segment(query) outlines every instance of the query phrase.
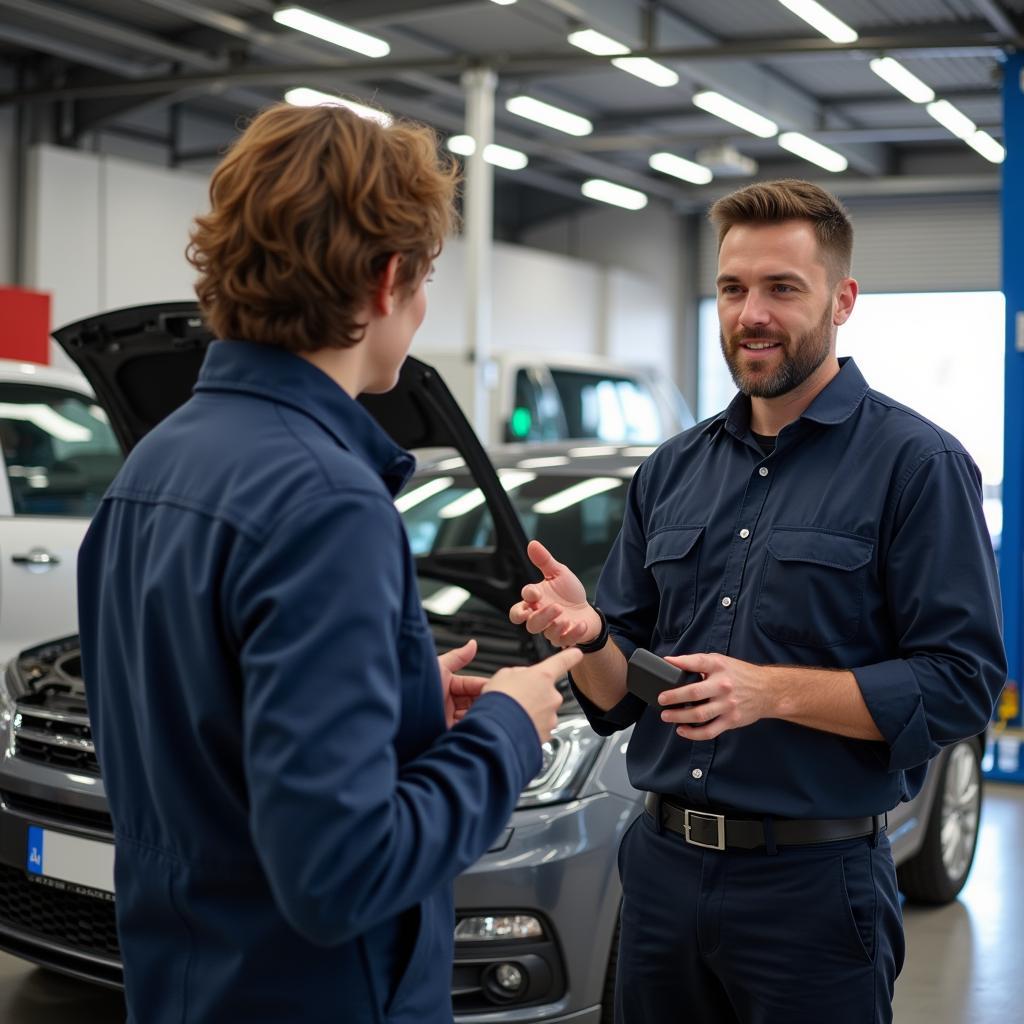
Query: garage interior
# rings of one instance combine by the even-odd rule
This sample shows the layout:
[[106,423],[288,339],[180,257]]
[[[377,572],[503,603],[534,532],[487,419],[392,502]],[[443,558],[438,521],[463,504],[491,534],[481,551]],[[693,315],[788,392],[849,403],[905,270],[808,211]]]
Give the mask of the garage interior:
[[[209,175],[248,118],[274,101],[317,102],[316,91],[430,125],[466,166],[462,232],[438,259],[429,315],[411,351],[423,361],[481,368],[503,353],[550,351],[657,367],[670,377],[698,421],[721,409],[733,392],[720,363],[715,312],[716,240],[705,215],[712,201],[749,181],[804,177],[836,193],[849,209],[856,231],[853,272],[867,301],[861,334],[840,332],[874,387],[920,410],[960,437],[982,468],[989,528],[998,550],[1010,680],[996,713],[984,763],[986,781],[975,862],[961,895],[944,907],[904,906],[909,955],[896,989],[895,1018],[903,1024],[1015,1020],[1024,990],[1013,951],[1023,938],[1024,895],[1013,868],[1024,839],[1024,767],[1019,763],[1024,559],[1024,155],[1024,0],[824,0],[833,20],[811,24],[781,0],[314,0],[302,8],[365,34],[371,52],[359,54],[302,30],[270,0],[0,0],[0,319],[11,292],[47,296],[48,330],[109,309],[192,298],[193,273],[183,257],[190,220],[205,207]],[[11,1024],[123,1021],[121,994],[0,952],[0,1019]],[[502,442],[487,425],[487,402],[468,411],[485,442]],[[42,359],[60,370],[74,367],[53,344]],[[0,322],[0,357],[10,358],[10,329]]]

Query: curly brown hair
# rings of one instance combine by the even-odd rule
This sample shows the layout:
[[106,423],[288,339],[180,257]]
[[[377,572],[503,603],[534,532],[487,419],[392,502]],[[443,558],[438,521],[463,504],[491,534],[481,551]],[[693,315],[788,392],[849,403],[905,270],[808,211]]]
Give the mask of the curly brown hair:
[[813,225],[821,256],[834,282],[849,275],[852,260],[853,230],[847,211],[835,196],[816,185],[800,179],[782,179],[773,181],[750,184],[717,200],[710,209],[709,218],[718,231],[718,246],[720,250],[725,236],[731,227],[741,224],[777,223],[788,220],[807,220]]
[[392,254],[401,254],[396,283],[405,292],[414,291],[439,253],[445,236],[453,228],[457,165],[440,151],[436,135],[423,125],[396,121],[386,127],[337,105],[298,107],[282,103],[268,108],[256,116],[214,172],[210,186],[210,213],[196,218],[186,256],[199,273],[196,290],[205,320],[216,336],[272,344],[295,352],[348,347],[361,341],[367,326],[359,318]]

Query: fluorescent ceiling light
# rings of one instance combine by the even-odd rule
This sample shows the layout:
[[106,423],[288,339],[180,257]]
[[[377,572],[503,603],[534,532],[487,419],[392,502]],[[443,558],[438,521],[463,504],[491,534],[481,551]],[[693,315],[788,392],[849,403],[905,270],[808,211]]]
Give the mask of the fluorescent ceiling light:
[[575,46],[595,55],[604,56],[613,56],[626,54],[630,53],[630,48],[624,44],[592,29],[585,29],[570,33],[567,38],[570,43]]
[[[529,162],[526,154],[517,150],[492,143],[485,147],[483,155],[485,161],[508,170],[520,170],[525,168]],[[476,146],[475,139],[468,135],[457,135],[449,138],[446,144],[449,150],[459,155],[470,156],[475,152]]]
[[570,33],[567,38],[571,44],[595,55],[615,57],[611,62],[617,68],[631,74],[659,87],[670,87],[678,84],[679,76],[674,70],[649,58],[621,56],[631,52],[628,46],[591,28]]
[[800,133],[794,132],[784,132],[778,136],[779,145],[790,152],[823,168],[833,173],[838,173],[846,170],[849,162],[843,155]]
[[582,194],[588,198],[631,210],[641,210],[647,205],[648,199],[643,192],[601,179],[591,179],[584,182],[581,188]]
[[511,5],[517,2],[517,0],[492,0],[492,2],[499,5],[506,6]]
[[328,93],[306,87],[298,87],[285,92],[285,100],[292,105],[301,106],[329,105],[345,107],[360,116],[375,121],[385,127],[389,127],[393,122],[392,116],[385,111],[369,107],[353,101]]
[[390,51],[390,45],[382,39],[359,31],[337,22],[299,7],[289,7],[274,11],[273,20],[278,23],[339,46],[372,58],[379,58],[387,55]]
[[571,458],[600,457],[617,454],[620,450],[618,446],[603,445],[605,446],[592,445],[570,448],[567,455]]
[[0,418],[16,420],[32,423],[46,433],[62,441],[70,443],[84,443],[93,439],[93,433],[89,428],[66,417],[47,405],[40,403],[0,403]]
[[552,514],[563,510],[596,495],[613,489],[622,485],[624,481],[620,478],[604,477],[595,477],[573,485],[539,501],[532,506],[532,512],[539,514]]
[[815,0],[778,0],[782,5],[809,24],[818,31],[835,43],[848,43],[858,40],[858,33]]
[[455,480],[451,477],[441,477],[429,481],[399,496],[394,503],[398,512],[403,513],[411,509],[448,488]]
[[987,160],[994,163],[1002,163],[1005,158],[1005,148],[987,132],[979,129],[964,141]]
[[693,103],[701,109],[731,123],[744,130],[763,138],[770,138],[778,134],[778,127],[775,122],[714,91],[702,91],[695,94],[692,98]]
[[558,466],[567,465],[570,461],[568,457],[564,456],[547,456],[520,460],[517,464],[520,468],[526,469]]
[[674,70],[649,58],[639,57],[620,57],[612,59],[612,65],[656,86],[664,88],[678,84],[679,76]]
[[975,134],[977,127],[971,120],[947,100],[938,100],[927,104],[926,109],[929,114],[955,136],[965,141]]
[[652,155],[649,159],[649,166],[653,169],[694,184],[701,185],[710,183],[714,177],[711,170],[702,165],[667,152],[659,152]]
[[915,103],[931,103],[935,98],[935,93],[929,86],[918,78],[892,57],[882,57],[871,60],[869,66],[873,73],[885,81],[908,99]]
[[593,131],[593,125],[588,119],[531,97],[522,95],[509,98],[505,103],[506,111],[574,136],[587,136]]
[[460,587],[453,585],[444,586],[421,602],[425,609],[438,615],[455,615],[471,596],[470,592]]
[[[485,496],[479,488],[474,488],[443,507],[438,512],[438,517],[445,519],[456,518],[469,512],[485,502]],[[498,471],[500,481],[504,489],[509,492],[535,479],[536,473],[502,469]]]
[[483,155],[485,161],[492,164],[512,171],[524,169],[528,164],[529,160],[526,154],[518,150],[492,143],[485,147]]

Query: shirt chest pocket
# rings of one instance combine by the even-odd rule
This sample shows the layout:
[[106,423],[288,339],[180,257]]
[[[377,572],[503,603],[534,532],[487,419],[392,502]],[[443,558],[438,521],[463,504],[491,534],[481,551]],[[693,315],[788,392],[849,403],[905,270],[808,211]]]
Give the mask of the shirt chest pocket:
[[755,610],[755,618],[760,628],[774,639],[803,646],[834,646],[851,640],[858,631],[863,611],[864,593],[874,548],[872,540],[818,530],[775,528],[769,537]]
[[666,528],[648,538],[644,565],[653,575],[659,591],[659,604],[656,631],[663,640],[676,640],[689,625],[694,616],[701,537],[704,530],[703,526]]

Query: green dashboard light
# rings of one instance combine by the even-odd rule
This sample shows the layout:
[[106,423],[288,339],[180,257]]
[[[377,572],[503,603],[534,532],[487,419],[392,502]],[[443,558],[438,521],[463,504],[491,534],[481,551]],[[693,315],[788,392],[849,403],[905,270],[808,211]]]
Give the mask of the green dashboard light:
[[532,425],[532,417],[530,411],[524,407],[516,407],[510,418],[510,425],[512,436],[519,438],[524,438],[529,435]]

